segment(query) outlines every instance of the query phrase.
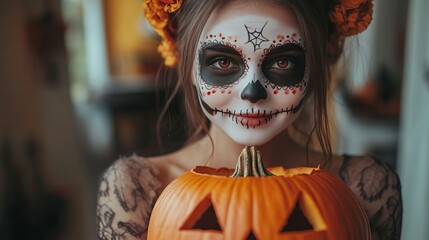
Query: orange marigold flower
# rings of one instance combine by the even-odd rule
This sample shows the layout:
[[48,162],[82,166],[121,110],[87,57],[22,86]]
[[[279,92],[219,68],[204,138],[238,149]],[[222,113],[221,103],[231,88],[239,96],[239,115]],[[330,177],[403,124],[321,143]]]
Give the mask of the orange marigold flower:
[[160,28],[162,28],[166,26],[169,20],[169,14],[163,10],[163,7],[152,0],[145,0],[143,4],[143,7],[145,16],[149,22],[155,29]]
[[175,35],[175,30],[170,20],[171,18],[170,14],[175,12],[181,7],[183,0],[144,0],[143,5],[144,12],[145,16],[149,22],[153,27],[156,33],[162,38],[162,42],[158,47],[158,51],[164,59],[164,64],[167,66],[173,66],[177,64],[177,53],[175,41],[174,37]]
[[[342,36],[351,36],[359,33],[365,30],[368,26],[372,20],[373,6],[372,0],[367,1],[359,1],[361,2],[357,8],[346,8],[350,5],[343,6],[342,3],[339,3],[330,14],[330,20],[336,25],[339,32]],[[351,1],[348,3],[353,4],[350,2],[359,2],[357,1]]]
[[183,0],[160,0],[161,3],[165,4],[164,7],[164,11],[171,13],[175,12],[176,11],[181,7]]
[[177,55],[176,46],[174,41],[171,41],[164,39],[158,47],[157,49],[159,53],[160,53],[164,60],[164,65],[169,66],[174,66],[176,65],[178,60]]

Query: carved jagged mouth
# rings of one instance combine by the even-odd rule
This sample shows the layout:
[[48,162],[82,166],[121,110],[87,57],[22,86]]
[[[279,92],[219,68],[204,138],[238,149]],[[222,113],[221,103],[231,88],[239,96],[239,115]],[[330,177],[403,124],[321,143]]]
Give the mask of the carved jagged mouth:
[[288,107],[277,110],[269,110],[271,111],[257,109],[259,110],[252,109],[243,111],[244,110],[233,110],[225,109],[227,110],[219,109],[215,108],[215,109],[212,108],[206,103],[201,99],[202,104],[205,110],[211,115],[221,114],[223,116],[228,116],[233,121],[238,124],[240,124],[248,128],[252,127],[253,128],[266,124],[274,118],[281,114],[286,114],[288,115],[297,113],[301,109],[303,105],[304,99],[301,100],[297,106],[291,105],[288,109]]

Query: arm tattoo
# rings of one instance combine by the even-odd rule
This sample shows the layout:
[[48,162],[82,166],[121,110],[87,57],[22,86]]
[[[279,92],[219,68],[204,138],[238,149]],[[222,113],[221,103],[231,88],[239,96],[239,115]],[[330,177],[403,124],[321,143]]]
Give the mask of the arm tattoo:
[[341,178],[354,192],[365,208],[368,214],[373,234],[378,236],[381,239],[400,239],[402,219],[402,209],[401,188],[399,178],[395,172],[386,164],[372,158],[358,158],[345,156],[344,161],[339,173]]

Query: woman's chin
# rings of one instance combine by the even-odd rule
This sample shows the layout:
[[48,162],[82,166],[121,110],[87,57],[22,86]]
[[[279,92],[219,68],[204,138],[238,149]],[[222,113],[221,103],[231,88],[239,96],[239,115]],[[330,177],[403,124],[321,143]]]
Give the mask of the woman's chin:
[[279,131],[273,132],[262,131],[257,129],[237,129],[237,128],[232,131],[224,131],[224,133],[230,137],[233,141],[241,145],[248,146],[259,146],[263,145],[267,143],[271,140],[277,135],[278,135]]

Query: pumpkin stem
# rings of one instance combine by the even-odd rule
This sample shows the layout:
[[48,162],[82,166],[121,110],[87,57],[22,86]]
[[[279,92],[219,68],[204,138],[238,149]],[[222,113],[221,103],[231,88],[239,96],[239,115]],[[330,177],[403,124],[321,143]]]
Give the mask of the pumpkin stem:
[[235,171],[230,177],[236,178],[241,177],[259,177],[274,176],[274,174],[270,173],[263,165],[261,157],[260,152],[256,150],[254,146],[250,147],[246,146],[242,151],[238,159]]

